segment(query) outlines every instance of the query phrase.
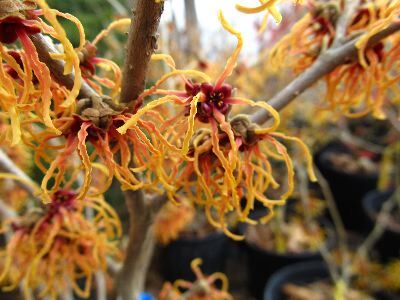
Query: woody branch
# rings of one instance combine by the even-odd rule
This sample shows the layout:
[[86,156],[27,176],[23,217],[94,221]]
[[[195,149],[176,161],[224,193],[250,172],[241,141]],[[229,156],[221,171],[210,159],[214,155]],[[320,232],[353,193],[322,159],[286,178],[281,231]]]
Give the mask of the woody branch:
[[[163,196],[158,197],[155,199],[147,199],[142,189],[136,191],[125,191],[125,200],[128,210],[130,218],[130,226],[128,236],[129,237],[126,252],[126,256],[121,270],[117,278],[117,291],[123,300],[137,299],[140,292],[144,290],[146,276],[151,260],[155,244],[153,229],[154,217],[161,207],[165,200]],[[136,99],[143,92],[148,68],[151,57],[157,47],[157,31],[161,15],[163,11],[163,2],[157,3],[154,1],[142,0],[138,0],[134,5],[131,16],[132,20],[128,39],[126,60],[124,66],[120,102],[127,105],[134,110],[141,105]]]
[[[268,103],[277,110],[281,110],[285,107],[307,89],[319,80],[339,66],[355,58],[356,58],[358,50],[356,44],[359,38],[355,38],[347,42],[330,48],[321,54],[311,66],[292,81],[284,88],[269,100]],[[397,22],[384,29],[370,38],[366,48],[370,48],[378,43],[382,40],[400,30],[400,23]],[[264,124],[270,117],[266,111],[258,111],[251,116],[251,120],[255,123]]]
[[[122,299],[134,299],[138,292],[143,289],[145,277],[154,244],[152,229],[152,223],[153,217],[163,202],[163,197],[147,202],[142,191],[138,191],[130,191],[126,193],[126,200],[131,219],[130,238],[127,250],[127,255],[119,279],[119,286]],[[127,59],[125,64],[120,103],[130,104],[133,109],[140,104],[136,103],[137,96],[143,91],[148,65],[152,54],[156,47],[156,33],[163,7],[162,3],[145,0],[138,0],[136,9],[132,16],[133,21],[131,27],[128,40]],[[320,55],[313,65],[295,79],[281,91],[272,98],[269,102],[275,109],[279,110],[285,107],[300,94],[320,79],[340,65],[357,56],[357,50],[356,45],[357,37],[347,42],[331,48]],[[54,79],[60,84],[70,88],[73,78],[73,74],[66,76],[62,75],[63,65],[59,62],[52,60],[48,54],[54,51],[41,35],[34,35],[32,40],[37,48],[40,58],[49,68]],[[373,36],[368,43],[367,48],[373,46],[381,40],[400,30],[400,23],[395,23]],[[260,110],[251,116],[252,121],[261,124],[269,119],[269,115]],[[94,91],[83,82],[80,97],[84,98],[92,96]],[[4,166],[4,157],[0,156],[0,166]]]

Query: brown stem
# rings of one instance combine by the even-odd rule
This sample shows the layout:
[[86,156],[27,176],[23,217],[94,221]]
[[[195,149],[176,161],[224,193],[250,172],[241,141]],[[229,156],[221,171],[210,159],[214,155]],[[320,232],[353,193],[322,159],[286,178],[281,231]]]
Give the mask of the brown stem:
[[[151,260],[154,249],[155,239],[153,232],[154,217],[165,202],[165,197],[161,196],[151,200],[146,198],[143,190],[125,192],[125,200],[130,217],[130,224],[126,256],[121,269],[117,277],[117,292],[123,300],[137,299],[139,294],[144,288],[147,273]],[[123,78],[121,90],[120,103],[129,104],[133,110],[142,103],[137,103],[136,99],[143,91],[145,87],[145,80],[149,63],[152,55],[157,46],[157,36],[156,34],[163,9],[163,1],[157,3],[153,0],[138,0],[133,2],[132,19],[128,40],[127,57],[124,65]]]
[[117,290],[122,300],[138,299],[138,294],[144,290],[146,275],[150,264],[154,249],[155,239],[153,232],[153,225],[155,216],[162,206],[165,201],[164,197],[157,198],[150,201],[145,197],[142,190],[130,191],[125,192],[126,204],[129,212],[130,218],[129,240],[124,263],[117,279]]
[[[63,74],[64,70],[64,63],[60,60],[56,60],[51,58],[50,53],[57,53],[58,51],[51,44],[47,42],[45,38],[41,33],[29,36],[35,46],[36,50],[37,50],[40,61],[44,63],[49,69],[54,80],[59,84],[69,89],[72,89],[74,82],[74,75],[73,73],[66,75]],[[80,92],[78,97],[79,99],[86,98],[90,98],[98,94],[86,83],[82,81]]]
[[[345,63],[356,56],[358,51],[356,44],[359,38],[356,38],[338,47],[329,49],[318,57],[314,64],[297,77],[271,99],[268,103],[277,110],[281,110],[304,91],[320,79],[332,71],[337,67]],[[367,45],[367,49],[373,46],[383,39],[400,30],[400,21],[389,26],[375,35],[371,37]],[[252,122],[262,124],[266,122],[270,117],[269,113],[263,110],[259,110],[251,116]]]
[[163,0],[158,3],[152,0],[137,0],[136,9],[133,11],[131,24],[128,41],[128,45],[126,59],[124,66],[120,100],[121,103],[129,103],[133,109],[142,103],[136,103],[136,99],[144,89],[147,71],[151,56],[157,47],[157,31],[161,15],[163,11]]

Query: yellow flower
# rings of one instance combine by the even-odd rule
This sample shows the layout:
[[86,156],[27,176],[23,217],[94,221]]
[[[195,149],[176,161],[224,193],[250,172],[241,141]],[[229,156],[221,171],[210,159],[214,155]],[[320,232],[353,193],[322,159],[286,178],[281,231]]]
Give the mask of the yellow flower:
[[[229,300],[233,298],[228,292],[228,280],[225,274],[217,272],[207,277],[201,270],[200,267],[202,260],[198,258],[191,261],[191,267],[196,277],[196,281],[192,283],[184,280],[178,280],[173,284],[168,282],[164,284],[163,288],[159,296],[160,300],[175,300],[182,299],[183,295],[188,297],[184,299],[194,300],[209,299]],[[221,288],[216,288],[216,282],[221,281]],[[184,293],[180,290],[186,291]]]
[[[4,260],[4,267],[0,275],[0,281],[4,290],[13,290],[21,284],[26,298],[29,299],[30,290],[38,289],[39,297],[49,296],[52,300],[64,293],[65,289],[71,287],[79,297],[88,297],[90,292],[92,279],[95,272],[106,268],[106,256],[111,255],[118,255],[118,250],[114,240],[119,237],[121,233],[120,223],[116,214],[101,197],[93,197],[89,196],[83,201],[77,201],[77,195],[74,191],[60,190],[53,194],[51,203],[22,217],[6,221],[7,226],[13,233],[5,249],[1,251],[0,255]],[[85,219],[85,212],[88,208],[94,211],[94,219]],[[77,282],[81,279],[85,280],[85,285],[82,289]]]
[[[274,205],[283,205],[293,189],[293,179],[294,173],[291,159],[284,145],[278,140],[289,140],[298,142],[304,150],[309,161],[311,157],[306,147],[300,140],[275,132],[280,122],[278,112],[265,102],[257,102],[234,95],[233,87],[225,82],[234,71],[243,43],[242,34],[230,26],[220,11],[219,16],[222,27],[237,38],[237,46],[220,75],[212,83],[206,74],[193,70],[177,70],[173,59],[166,55],[154,55],[154,60],[163,60],[173,70],[165,75],[139,97],[139,102],[144,102],[145,97],[157,95],[163,96],[140,108],[124,125],[117,129],[120,133],[125,134],[132,126],[136,126],[142,122],[151,122],[153,131],[159,135],[159,150],[169,147],[168,151],[163,151],[164,157],[158,161],[159,174],[164,176],[162,183],[172,201],[180,197],[187,198],[204,207],[209,222],[214,226],[223,230],[226,234],[235,239],[242,239],[243,237],[234,235],[228,228],[224,217],[233,210],[241,221],[254,222],[247,217],[253,207],[255,201],[259,201],[271,210],[264,221],[272,217]],[[272,117],[272,123],[264,129],[252,124],[251,135],[241,131],[235,123],[237,119],[229,119],[229,113],[232,107],[251,106],[267,110]],[[270,187],[275,188],[279,185],[273,177],[270,156],[275,160],[284,163],[288,177],[288,190],[277,199],[271,200],[264,197],[264,192]],[[181,76],[186,90],[165,90],[160,87],[165,81],[174,76]],[[196,77],[206,81],[201,83],[186,78],[186,76]],[[241,198],[245,199],[245,209],[242,208]],[[168,106],[171,110],[164,109]],[[310,175],[313,175],[310,167]]]
[[[276,23],[280,23],[282,20],[282,16],[278,9],[277,9],[276,5],[284,1],[280,0],[259,0],[260,6],[250,7],[239,4],[236,5],[236,9],[244,13],[251,14],[263,12],[267,12],[263,19],[262,24],[259,30],[260,32],[264,31],[267,25],[267,23],[269,15],[271,15],[274,19]],[[298,4],[303,4],[303,0],[295,0],[291,1],[293,2],[297,5]]]
[[155,235],[157,239],[160,243],[165,245],[172,241],[177,239],[180,232],[184,230],[188,223],[192,221],[195,213],[195,209],[191,204],[186,201],[181,200],[178,205],[171,202],[166,203],[157,216],[154,223],[154,229]]

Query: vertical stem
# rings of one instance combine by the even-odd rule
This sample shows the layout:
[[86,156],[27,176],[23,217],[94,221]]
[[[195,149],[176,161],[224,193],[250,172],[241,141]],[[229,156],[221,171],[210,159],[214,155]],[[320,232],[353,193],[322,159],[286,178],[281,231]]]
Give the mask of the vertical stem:
[[338,210],[332,193],[328,183],[318,168],[314,165],[314,170],[320,186],[324,197],[327,203],[328,209],[332,217],[334,225],[338,233],[339,242],[340,248],[347,248],[346,246],[347,238],[347,234]]
[[132,11],[132,20],[128,39],[126,60],[124,66],[122,87],[120,99],[121,103],[131,104],[131,108],[134,108],[141,104],[135,101],[145,87],[145,80],[151,56],[157,47],[157,31],[161,15],[163,11],[163,1],[157,3],[153,0],[137,0],[136,6]]
[[[306,222],[306,226],[310,229],[314,222],[309,210],[310,200],[309,194],[308,179],[306,171],[296,158],[295,165],[296,173],[298,178],[299,184],[299,190],[301,201],[302,201],[304,217]],[[340,281],[340,277],[337,271],[336,263],[327,246],[327,243],[321,243],[321,244],[318,250],[328,266],[328,270],[332,279],[335,283]]]
[[287,250],[287,240],[282,230],[282,229],[285,224],[285,219],[283,207],[279,207],[276,211],[276,222],[271,223],[273,231],[274,231],[275,235],[276,252],[281,254],[286,252]]
[[311,227],[311,226],[313,222],[312,217],[309,210],[310,204],[310,199],[308,183],[308,178],[306,172],[301,164],[296,158],[295,163],[295,168],[298,180],[299,191],[300,197],[302,203],[304,215],[307,227]]
[[327,203],[328,209],[332,217],[335,228],[338,234],[338,242],[340,251],[342,256],[343,256],[341,269],[342,277],[335,281],[336,287],[336,294],[335,299],[340,299],[340,295],[342,294],[342,291],[346,291],[349,283],[350,278],[350,272],[349,267],[351,264],[350,257],[347,244],[347,234],[338,210],[331,190],[328,183],[318,168],[314,165],[314,170],[320,186],[324,197]]
[[[122,300],[128,300],[137,299],[139,294],[144,288],[147,273],[151,260],[154,248],[153,224],[155,215],[161,207],[163,201],[151,201],[145,197],[143,190],[125,192],[125,200],[130,217],[129,239],[126,251],[126,256],[121,270],[117,277],[117,292],[120,296]],[[139,107],[142,103],[137,103],[136,99],[145,88],[145,80],[148,67],[152,55],[157,46],[157,36],[156,34],[163,9],[163,0],[156,4],[155,0],[137,0],[132,2],[132,20],[128,39],[126,60],[124,65],[123,78],[121,90],[120,102],[127,104],[134,110]]]
[[200,49],[200,40],[197,15],[195,4],[195,0],[185,0],[185,13],[186,41],[187,45],[186,46],[187,58],[189,59],[197,56]]
[[107,295],[106,278],[104,272],[99,271],[95,273],[96,294],[96,299],[99,300],[107,300]]
[[124,263],[118,276],[117,287],[122,300],[126,300],[137,299],[140,292],[144,290],[146,275],[150,264],[154,249],[155,241],[153,230],[154,217],[161,207],[162,202],[150,201],[146,201],[143,191],[127,191],[125,194],[126,202],[130,217],[129,240]]

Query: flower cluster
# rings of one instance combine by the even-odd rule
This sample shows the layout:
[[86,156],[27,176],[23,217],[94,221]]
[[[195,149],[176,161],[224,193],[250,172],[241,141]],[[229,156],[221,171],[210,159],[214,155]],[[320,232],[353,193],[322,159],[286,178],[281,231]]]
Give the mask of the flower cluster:
[[[200,71],[177,69],[171,56],[160,54],[153,55],[153,61],[162,61],[170,67],[171,71],[166,73],[151,87],[143,92],[136,101],[136,107],[130,108],[119,104],[117,99],[121,83],[121,71],[115,63],[97,56],[96,44],[113,29],[130,23],[125,19],[114,22],[91,42],[86,42],[84,32],[78,20],[71,16],[48,8],[45,2],[37,0],[40,10],[23,9],[27,19],[38,24],[41,33],[56,36],[63,46],[63,52],[51,53],[51,57],[65,62],[65,73],[74,71],[75,83],[70,90],[51,80],[47,66],[40,62],[31,65],[44,67],[22,81],[34,88],[47,86],[34,94],[46,99],[48,126],[44,129],[36,122],[42,115],[35,116],[30,106],[26,113],[35,119],[25,120],[23,134],[11,117],[14,143],[22,138],[23,142],[34,149],[34,159],[37,166],[44,174],[41,186],[43,200],[50,204],[52,195],[60,189],[70,189],[78,179],[83,179],[76,198],[84,199],[92,183],[94,168],[107,178],[98,194],[107,190],[114,177],[121,183],[122,189],[136,190],[141,189],[154,193],[166,193],[169,199],[176,203],[179,197],[187,198],[204,207],[210,222],[235,238],[241,238],[230,233],[225,223],[225,216],[233,210],[242,221],[252,222],[247,216],[254,206],[254,201],[259,201],[270,209],[265,221],[272,217],[274,205],[283,205],[293,189],[293,168],[291,159],[282,141],[294,141],[300,145],[310,163],[310,156],[304,144],[298,139],[275,132],[279,124],[279,114],[265,102],[257,102],[235,95],[234,87],[224,82],[234,71],[243,43],[242,35],[228,24],[220,11],[219,17],[224,28],[238,39],[237,46],[220,75],[212,82],[208,75]],[[260,128],[245,117],[229,118],[232,107],[249,106],[264,109],[272,116],[272,125]],[[23,62],[25,56],[32,52],[37,60],[36,48],[27,34],[22,45],[28,45],[17,54],[11,54],[4,48],[3,54],[9,64],[3,64],[9,77],[18,75],[19,70],[24,71],[16,61],[17,56]],[[272,161],[285,166],[287,175],[287,191],[270,199],[263,193],[270,188],[277,189],[281,181],[274,177]],[[56,17],[62,16],[77,24],[80,34],[79,47],[73,49]],[[160,87],[170,78],[178,76],[182,78],[184,90],[165,90]],[[82,82],[97,92],[89,98],[77,98]],[[28,100],[38,103],[32,94],[24,94]],[[18,84],[18,80],[9,80],[13,85]],[[47,18],[49,25],[43,22],[42,17]]]
[[[361,117],[370,113],[377,118],[385,118],[384,106],[397,101],[397,97],[391,96],[397,89],[398,76],[395,62],[399,56],[398,37],[397,35],[380,42],[368,49],[365,49],[371,37],[392,23],[397,22],[400,6],[400,2],[387,0],[377,1],[363,0],[350,19],[346,32],[346,38],[350,39],[355,36],[361,35],[357,43],[358,51],[358,59],[352,60],[350,57],[348,62],[338,67],[327,75],[325,79],[327,87],[325,101],[321,104],[322,109],[334,111],[349,117]],[[342,12],[340,6],[334,1],[325,2],[311,1],[308,5],[313,9],[298,21],[293,27],[290,33],[275,45],[270,54],[268,69],[276,72],[283,66],[288,67],[298,73],[302,72],[314,63],[318,56],[332,46],[336,35],[336,27],[338,19]]]
[[[184,298],[192,300],[209,299],[218,299],[225,300],[232,299],[232,296],[228,292],[228,281],[226,277],[223,273],[215,273],[209,276],[204,275],[199,267],[202,262],[202,259],[197,258],[191,262],[191,267],[196,277],[196,281],[192,283],[184,280],[178,280],[173,284],[168,282],[164,284],[163,288],[159,296],[159,300],[176,300]],[[222,284],[221,288],[216,288],[216,282],[220,280]]]
[[[172,68],[171,72],[165,75],[153,86],[139,97],[143,103],[144,97],[161,95],[135,114],[121,127],[116,130],[125,135],[130,126],[136,126],[141,115],[145,121],[151,120],[150,107],[152,114],[168,105],[175,104],[175,112],[163,123],[159,116],[158,130],[168,139],[171,152],[165,154],[162,162],[168,194],[173,201],[181,195],[204,207],[210,223],[235,239],[244,238],[233,234],[228,229],[225,220],[226,215],[233,211],[241,221],[254,223],[247,217],[257,200],[269,209],[268,215],[262,220],[266,222],[272,217],[274,205],[283,205],[293,190],[293,180],[294,174],[292,161],[285,146],[282,141],[296,142],[302,149],[309,164],[309,175],[314,179],[311,164],[311,157],[306,147],[301,140],[276,132],[280,122],[278,113],[265,102],[256,102],[236,95],[233,87],[225,82],[234,70],[243,42],[242,35],[230,26],[220,12],[220,21],[224,28],[238,39],[237,46],[220,75],[212,82],[207,75],[195,70],[178,70],[170,57],[163,55],[154,57],[154,59],[162,59]],[[262,129],[243,114],[230,119],[229,112],[235,106],[247,106],[265,109],[271,116],[272,124]],[[276,189],[281,185],[273,174],[272,160],[277,164],[284,164],[287,175],[287,190],[270,199],[264,194],[269,188]],[[173,76],[181,76],[184,90],[166,90],[161,88],[162,83]],[[173,159],[173,148],[182,155]],[[193,76],[207,81],[199,82],[186,76]],[[168,192],[168,187],[172,187],[172,192]],[[167,115],[164,108],[163,116]]]
[[335,2],[326,2],[312,1],[307,4],[311,7],[311,10],[300,19],[291,29],[290,33],[283,37],[273,48],[269,54],[268,69],[272,72],[277,72],[283,66],[288,67],[298,73],[302,72],[312,64],[322,51],[326,50],[332,43],[335,35],[335,27],[340,13],[339,8]]
[[[222,27],[236,39],[237,45],[221,72],[215,76],[196,70],[179,69],[171,56],[159,53],[152,55],[152,61],[162,64],[165,72],[149,87],[129,103],[120,103],[122,71],[114,61],[101,57],[97,50],[97,44],[113,30],[130,24],[130,18],[114,21],[92,41],[87,41],[83,27],[76,17],[50,8],[44,0],[2,0],[0,8],[0,146],[32,152],[35,165],[42,173],[40,188],[30,181],[11,174],[0,174],[0,179],[21,180],[34,190],[29,196],[39,198],[41,204],[23,205],[27,194],[15,189],[15,196],[23,201],[15,205],[22,216],[4,220],[2,228],[11,237],[5,248],[0,251],[1,264],[0,282],[8,291],[21,285],[28,300],[32,291],[35,296],[57,298],[69,286],[81,298],[89,295],[94,272],[105,269],[107,256],[118,255],[116,240],[122,233],[117,215],[102,197],[115,178],[123,190],[142,190],[151,195],[165,194],[170,201],[158,215],[156,233],[162,242],[172,239],[193,216],[195,204],[203,208],[210,223],[237,241],[244,238],[230,231],[226,220],[233,214],[237,220],[253,224],[258,222],[249,217],[257,203],[265,207],[266,213],[259,222],[267,222],[273,217],[276,206],[283,206],[294,190],[294,167],[291,153],[296,150],[305,162],[310,180],[316,180],[312,167],[312,158],[306,145],[298,136],[291,136],[277,131],[281,122],[279,113],[269,103],[247,99],[234,86],[233,72],[244,73],[245,67],[236,68],[243,45],[243,35],[231,26],[220,11],[219,18]],[[324,108],[357,117],[371,112],[378,118],[384,117],[383,104],[392,100],[390,96],[397,91],[396,61],[399,55],[398,35],[367,48],[371,36],[398,20],[400,1],[380,0],[363,0],[349,23],[346,36],[361,34],[358,44],[359,59],[348,61],[326,76],[327,98]],[[335,42],[335,26],[342,9],[333,2],[309,0],[308,4],[312,9],[271,52],[269,68],[273,70],[285,64],[299,73],[310,66],[324,50]],[[165,287],[161,297],[165,299],[180,298],[180,288],[189,289],[195,297],[212,295],[219,299],[228,299],[226,278],[219,273],[206,277],[199,269],[200,259],[191,263],[198,280],[194,284],[182,281]],[[280,0],[260,0],[257,7],[236,6],[243,13],[266,12],[262,28],[266,26],[269,14],[279,23],[282,17],[277,8]],[[79,34],[78,46],[73,47],[60,23],[60,17],[74,23]],[[239,114],[247,109],[264,110],[270,119],[264,124],[258,124],[253,116]],[[222,280],[222,290],[215,289],[215,280]],[[176,222],[168,222],[173,215]],[[29,164],[21,161],[20,166]]]
[[[75,293],[82,297],[89,297],[92,279],[95,272],[106,268],[106,257],[110,255],[114,256],[119,254],[114,240],[121,234],[120,224],[118,218],[112,208],[100,197],[87,196],[83,201],[77,201],[77,194],[70,190],[59,190],[52,195],[51,203],[39,208],[32,210],[25,215],[6,222],[5,226],[9,228],[12,234],[5,250],[0,252],[3,263],[0,279],[5,290],[11,290],[22,284],[25,298],[30,299],[30,291],[40,289],[39,297],[50,296],[52,300],[61,295],[70,284]],[[86,218],[85,214],[90,209],[94,215],[92,219]],[[86,282],[83,287],[78,281]]]
[[187,201],[180,201],[178,206],[171,202],[169,202],[163,207],[156,217],[154,226],[154,230],[156,238],[161,244],[165,245],[172,241],[177,239],[179,235],[194,218],[195,210],[192,204]]
[[[72,21],[78,25],[81,25],[74,17],[50,9],[44,1],[27,2],[10,1],[2,1],[0,8],[0,52],[1,56],[0,73],[2,85],[0,106],[2,111],[2,123],[10,122],[11,126],[7,130],[6,138],[16,144],[23,138],[22,133],[30,122],[43,124],[57,134],[61,133],[52,122],[56,115],[61,116],[60,106],[70,106],[78,95],[80,87],[80,77],[79,60],[77,54],[57,20],[57,16],[63,17]],[[62,99],[56,99],[52,94],[52,89],[57,88],[51,77],[48,67],[39,60],[37,50],[34,43],[40,33],[48,35],[61,43],[64,53],[56,58],[63,58],[65,65],[64,73],[68,74],[75,70],[76,78],[71,90],[63,90]],[[19,41],[22,47],[17,51],[7,46]],[[78,26],[79,31],[83,32],[82,27]],[[47,24],[40,17],[46,18]],[[55,107],[52,109],[52,102]],[[37,4],[39,8],[35,9]]]

